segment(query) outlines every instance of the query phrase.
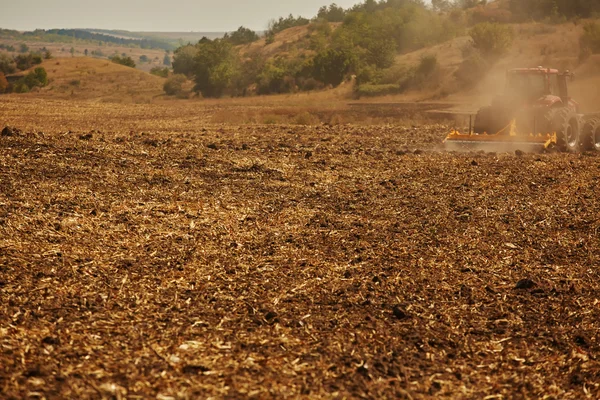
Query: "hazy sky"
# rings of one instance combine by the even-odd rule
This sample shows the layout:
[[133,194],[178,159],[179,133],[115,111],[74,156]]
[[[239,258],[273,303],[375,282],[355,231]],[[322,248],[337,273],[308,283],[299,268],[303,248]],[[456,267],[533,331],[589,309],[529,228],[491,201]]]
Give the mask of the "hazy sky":
[[[56,0],[0,0],[0,28],[24,30],[59,28],[84,28],[121,29],[133,31],[231,31],[242,25],[255,30],[264,30],[269,19],[290,14],[313,17],[322,5],[329,4],[333,0],[256,0],[252,1],[232,0]],[[363,1],[357,0],[336,0],[337,4],[346,8]]]

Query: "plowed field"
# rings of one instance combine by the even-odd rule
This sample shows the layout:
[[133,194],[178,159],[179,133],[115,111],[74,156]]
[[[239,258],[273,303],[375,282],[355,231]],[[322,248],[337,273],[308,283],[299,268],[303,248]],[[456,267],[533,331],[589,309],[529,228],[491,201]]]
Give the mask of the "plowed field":
[[0,393],[2,398],[305,398],[438,398],[469,399],[536,398],[571,399],[600,398],[600,156],[596,154],[453,154],[437,151],[447,126],[339,126],[215,125],[207,123],[215,110],[198,105],[117,105],[34,101],[10,97],[0,100],[0,123],[18,128],[0,135]]

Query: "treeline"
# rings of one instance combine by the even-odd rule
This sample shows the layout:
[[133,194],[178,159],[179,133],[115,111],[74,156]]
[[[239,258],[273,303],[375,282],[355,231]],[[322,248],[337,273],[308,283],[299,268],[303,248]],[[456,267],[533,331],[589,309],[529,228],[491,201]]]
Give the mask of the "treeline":
[[[274,21],[270,25],[266,36],[293,26],[309,24],[310,37],[307,51],[285,52],[273,58],[264,58],[259,51],[252,54],[241,54],[230,38],[211,40],[205,38],[196,44],[181,47],[174,52],[173,69],[175,74],[182,74],[196,81],[195,90],[206,97],[217,97],[225,94],[234,95],[281,93],[315,89],[338,85],[351,75],[355,75],[363,83],[374,82],[381,73],[392,66],[398,53],[417,49],[450,39],[463,32],[463,25],[456,15],[449,13],[439,13],[417,0],[368,0],[348,10],[344,10],[334,4],[319,10],[319,14],[315,20],[311,21],[291,16]],[[342,19],[342,23],[335,30],[330,22]]]
[[66,37],[89,41],[106,42],[126,46],[132,45],[144,49],[156,49],[173,50],[174,46],[169,43],[157,39],[145,38],[135,39],[137,38],[122,38],[115,36],[78,29],[52,29],[48,30],[38,29],[30,32],[25,32],[21,35],[25,37],[30,36],[34,37],[47,36],[51,37],[55,35],[62,37]]
[[518,20],[553,18],[588,18],[594,16],[595,13],[600,13],[600,2],[597,0],[509,0],[509,9]]

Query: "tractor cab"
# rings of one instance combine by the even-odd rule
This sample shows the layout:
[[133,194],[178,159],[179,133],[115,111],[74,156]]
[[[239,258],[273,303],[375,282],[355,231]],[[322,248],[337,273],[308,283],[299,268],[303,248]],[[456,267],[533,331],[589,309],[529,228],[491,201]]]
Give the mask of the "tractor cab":
[[558,71],[539,68],[531,69],[518,69],[510,70],[507,74],[507,81],[505,93],[511,97],[534,100],[557,93],[558,89],[557,85],[558,83]]

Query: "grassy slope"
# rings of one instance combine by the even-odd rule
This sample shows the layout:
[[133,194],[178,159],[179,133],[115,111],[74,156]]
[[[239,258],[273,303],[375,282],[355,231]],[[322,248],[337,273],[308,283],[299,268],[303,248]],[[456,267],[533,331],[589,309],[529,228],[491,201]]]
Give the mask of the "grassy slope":
[[[548,25],[536,23],[515,24],[516,40],[510,52],[492,67],[486,78],[473,89],[461,88],[454,78],[454,73],[463,60],[463,49],[468,45],[469,37],[460,37],[445,43],[397,56],[395,66],[416,65],[423,55],[435,54],[440,65],[440,73],[436,78],[441,86],[432,89],[414,90],[404,94],[361,100],[361,102],[387,102],[432,100],[464,104],[465,110],[472,111],[489,102],[494,95],[503,89],[505,71],[510,68],[540,65],[575,71],[577,78],[571,85],[572,96],[582,103],[584,112],[600,111],[600,92],[595,89],[600,86],[600,56],[593,56],[582,63],[578,60],[579,50],[579,38],[583,25],[570,23],[558,25]],[[163,79],[100,60],[81,58],[64,58],[45,62],[52,84],[42,91],[38,96],[49,97],[144,102],[161,94]],[[292,28],[278,34],[274,43],[266,45],[264,39],[240,48],[243,53],[250,55],[258,53],[268,57],[309,51],[309,28],[305,26]],[[312,102],[345,103],[349,101],[352,89],[349,83],[333,91],[252,99],[249,104],[272,104],[276,105]],[[243,98],[224,101],[245,104]],[[73,85],[73,81],[81,81],[79,86]]]
[[50,84],[36,93],[28,94],[32,96],[45,98],[86,100],[148,102],[153,98],[162,95],[162,87],[164,79],[141,71],[120,65],[105,60],[81,57],[61,58],[47,60],[41,65],[47,70]]

